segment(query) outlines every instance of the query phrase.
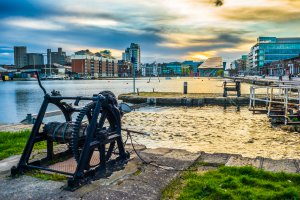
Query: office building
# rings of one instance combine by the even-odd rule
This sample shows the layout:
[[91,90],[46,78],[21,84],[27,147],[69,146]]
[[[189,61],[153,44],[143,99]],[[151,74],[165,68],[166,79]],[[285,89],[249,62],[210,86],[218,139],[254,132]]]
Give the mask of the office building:
[[25,46],[14,46],[14,64],[16,68],[21,68],[27,65],[27,47]]
[[265,64],[267,64],[276,61],[288,59],[295,57],[297,57],[300,53],[300,38],[287,38],[267,37],[258,37],[257,42],[251,49],[249,54],[248,55],[248,67],[253,70],[254,70],[258,73],[261,73],[261,70]]
[[130,48],[126,48],[125,50],[126,51],[122,53],[122,60],[127,61],[131,61],[130,54]]
[[179,76],[181,75],[182,65],[180,62],[171,62],[166,64],[166,68],[164,69],[164,73],[168,73],[168,71],[170,75],[175,75]]
[[27,65],[31,66],[40,65],[44,65],[44,58],[43,54],[37,53],[28,53],[26,54],[27,58]]
[[145,76],[161,76],[162,74],[162,65],[156,62],[152,62],[154,63],[147,63],[142,66],[142,75]]
[[49,66],[51,62],[52,66],[53,64],[66,65],[67,58],[66,54],[67,53],[62,51],[62,48],[58,48],[58,51],[56,52],[52,52],[51,49],[47,49],[47,63]]
[[236,73],[241,75],[245,74],[245,73],[247,70],[247,64],[248,56],[246,55],[242,55],[241,58],[234,60],[230,63],[230,69],[236,70]]
[[125,52],[122,53],[122,59],[126,61],[130,61],[133,65],[133,69],[134,68],[136,72],[140,71],[141,67],[141,54],[140,47],[139,45],[135,43],[131,43],[130,47],[125,49]]
[[185,75],[198,76],[199,73],[197,72],[199,71],[198,68],[203,62],[203,61],[196,62],[192,61],[184,61],[182,64],[183,70]]

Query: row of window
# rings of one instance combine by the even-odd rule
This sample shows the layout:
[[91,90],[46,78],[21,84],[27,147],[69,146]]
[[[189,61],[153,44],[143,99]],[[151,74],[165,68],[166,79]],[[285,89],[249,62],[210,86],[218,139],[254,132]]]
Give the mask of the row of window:
[[263,44],[259,44],[259,49],[300,49],[300,43],[288,44],[290,43],[286,44],[282,43],[283,44],[274,43],[276,44],[272,43],[261,43]]

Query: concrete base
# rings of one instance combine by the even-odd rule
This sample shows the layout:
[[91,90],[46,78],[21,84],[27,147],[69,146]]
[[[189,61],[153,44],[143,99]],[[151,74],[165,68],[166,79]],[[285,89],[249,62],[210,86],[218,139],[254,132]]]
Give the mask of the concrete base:
[[0,177],[5,175],[11,172],[10,171],[10,170],[12,167],[17,165],[20,159],[21,155],[14,155],[16,156],[12,156],[6,159],[1,160],[0,163]]
[[[133,95],[119,95],[118,99],[128,103],[138,104],[145,103],[158,105],[165,106],[203,106],[207,105],[228,106],[248,106],[249,104],[249,98],[247,97],[214,97],[192,98],[184,98],[158,97],[145,97]],[[256,105],[265,105],[265,103],[261,102],[257,102],[258,104]]]

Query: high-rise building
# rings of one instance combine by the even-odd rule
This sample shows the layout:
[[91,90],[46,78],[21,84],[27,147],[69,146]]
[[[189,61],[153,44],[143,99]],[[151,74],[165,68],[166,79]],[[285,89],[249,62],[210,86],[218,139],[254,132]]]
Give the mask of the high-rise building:
[[133,43],[131,43],[130,47],[125,49],[125,51],[126,52],[122,53],[122,59],[126,61],[130,61],[133,65],[133,67],[135,70],[136,71],[140,71],[141,65],[141,55],[140,48],[139,44]]
[[133,68],[138,71],[139,71],[141,66],[139,65],[141,65],[140,52],[140,46],[138,44],[132,43],[131,42],[130,49],[130,59],[133,65]]
[[65,65],[66,63],[67,58],[66,54],[67,53],[62,51],[62,48],[58,48],[58,51],[56,52],[52,52],[51,49],[47,49],[47,64],[50,65],[50,63],[53,64]]
[[249,54],[248,55],[248,67],[253,70],[260,72],[264,65],[275,61],[287,59],[291,58],[296,57],[300,54],[300,38],[288,38],[266,37],[258,37],[257,39],[257,43],[252,47]]
[[27,65],[27,55],[26,57],[27,51],[27,47],[25,46],[14,46],[14,64],[16,68],[21,68]]
[[122,53],[122,60],[127,61],[131,61],[130,56],[130,48],[126,48],[125,50],[126,51]]
[[44,59],[43,54],[37,53],[28,53],[26,54],[27,56],[27,65],[44,65]]

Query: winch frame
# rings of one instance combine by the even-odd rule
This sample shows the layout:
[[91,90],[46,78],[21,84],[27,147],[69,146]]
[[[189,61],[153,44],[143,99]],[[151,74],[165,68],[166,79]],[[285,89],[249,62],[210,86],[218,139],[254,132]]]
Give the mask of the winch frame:
[[[52,91],[50,96],[41,84],[38,72],[36,72],[39,85],[44,93],[44,99],[37,116],[30,135],[17,166],[11,169],[11,174],[14,178],[17,174],[22,174],[24,171],[33,169],[63,174],[69,176],[67,188],[72,191],[96,177],[101,177],[105,176],[107,163],[110,156],[106,152],[105,145],[110,143],[110,149],[117,143],[119,157],[112,161],[116,161],[122,164],[125,164],[129,158],[129,153],[125,151],[124,145],[122,140],[121,131],[121,112],[114,104],[114,115],[116,115],[115,119],[117,120],[119,125],[113,137],[100,140],[92,136],[96,135],[98,119],[102,109],[109,104],[107,97],[101,94],[95,95],[92,97],[84,97],[80,96],[74,97],[62,97],[58,91]],[[50,161],[54,158],[53,145],[53,139],[49,137],[44,133],[39,131],[49,104],[54,104],[61,110],[67,123],[72,121],[72,114],[76,112],[80,112],[81,109],[73,107],[62,100],[75,100],[74,105],[78,105],[79,101],[83,100],[88,101],[95,102],[95,106],[92,111],[92,118],[87,128],[85,140],[75,172],[73,173],[51,169],[40,165],[46,161]],[[29,160],[33,150],[34,144],[43,141],[47,141],[47,153],[46,158],[31,162]],[[88,166],[95,148],[98,148],[100,156],[100,164],[95,168],[91,168]]]

